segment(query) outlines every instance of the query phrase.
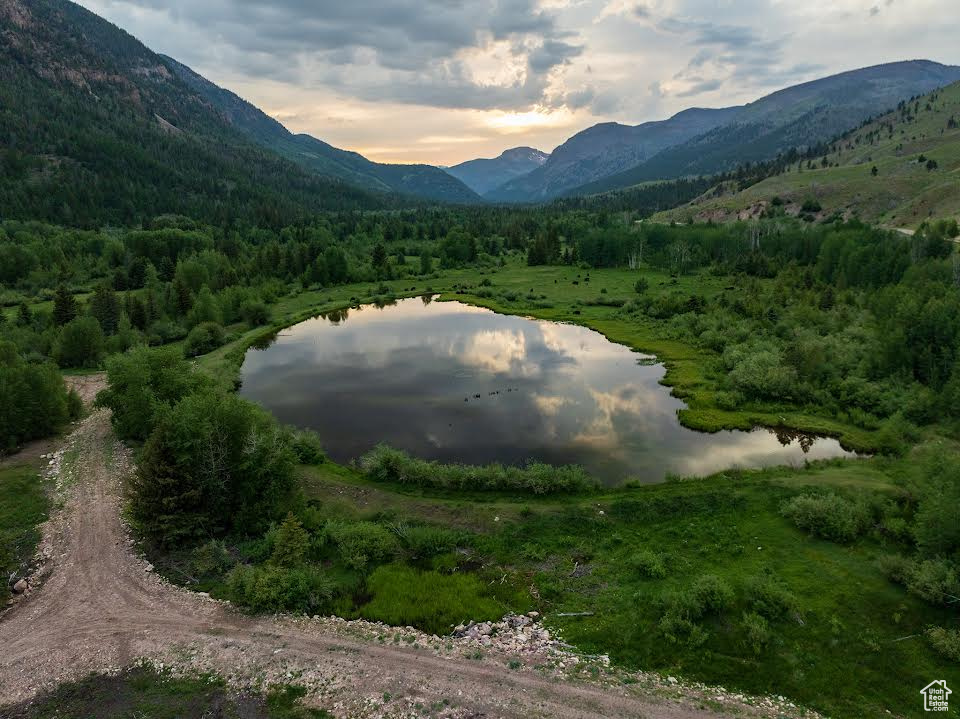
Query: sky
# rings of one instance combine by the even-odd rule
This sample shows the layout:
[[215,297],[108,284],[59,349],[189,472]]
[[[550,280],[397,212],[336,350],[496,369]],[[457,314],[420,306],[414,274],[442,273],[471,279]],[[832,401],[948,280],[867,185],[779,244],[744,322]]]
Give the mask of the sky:
[[665,118],[687,107],[722,107],[746,103],[781,88],[834,73],[885,62],[921,58],[960,65],[956,0],[383,0],[79,0],[82,5],[122,27],[156,51],[173,57],[251,102],[296,132],[304,132],[377,161],[450,165],[478,157],[493,157],[509,147],[531,146],[548,152],[574,133],[599,122],[615,121],[632,124]]

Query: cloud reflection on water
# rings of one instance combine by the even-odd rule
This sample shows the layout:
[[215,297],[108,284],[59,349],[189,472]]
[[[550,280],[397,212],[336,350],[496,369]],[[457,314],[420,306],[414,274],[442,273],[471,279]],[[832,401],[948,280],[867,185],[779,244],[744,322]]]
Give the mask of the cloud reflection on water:
[[410,299],[383,308],[365,307],[328,319],[320,316],[284,331],[268,349],[248,353],[243,369],[243,395],[266,406],[285,422],[317,429],[335,460],[353,459],[382,440],[424,457],[445,461],[517,463],[532,459],[555,463],[578,463],[611,484],[630,478],[659,482],[667,474],[706,474],[729,467],[789,463],[844,454],[835,439],[817,439],[806,453],[797,441],[784,446],[771,431],[699,433],[680,427],[675,413],[685,405],[660,384],[664,367],[636,362],[642,356],[586,328],[501,315],[464,304]]

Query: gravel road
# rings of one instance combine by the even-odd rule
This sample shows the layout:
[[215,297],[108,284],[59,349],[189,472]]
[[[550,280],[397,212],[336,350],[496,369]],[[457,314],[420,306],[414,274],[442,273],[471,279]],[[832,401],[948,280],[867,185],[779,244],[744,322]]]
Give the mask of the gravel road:
[[788,703],[745,697],[714,688],[677,684],[652,675],[635,674],[624,684],[623,675],[611,670],[587,671],[588,661],[550,650],[510,653],[493,645],[479,652],[464,640],[425,636],[412,630],[330,618],[248,617],[219,602],[165,583],[137,553],[121,517],[123,481],[132,470],[129,452],[112,435],[108,410],[95,410],[72,432],[56,460],[58,492],[63,501],[45,525],[39,553],[44,563],[26,596],[0,619],[0,703],[22,703],[60,682],[95,672],[113,672],[142,659],[180,673],[213,671],[226,677],[233,686],[261,688],[272,682],[291,681],[309,688],[308,700],[340,717],[434,716],[449,717],[656,717],[680,719],[725,716],[803,716]]

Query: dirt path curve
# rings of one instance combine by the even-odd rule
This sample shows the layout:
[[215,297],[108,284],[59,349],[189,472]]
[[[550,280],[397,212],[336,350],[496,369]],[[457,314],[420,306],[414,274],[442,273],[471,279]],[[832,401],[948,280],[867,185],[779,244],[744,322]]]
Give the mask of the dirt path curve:
[[[434,715],[452,717],[657,717],[683,719],[718,715],[704,704],[715,704],[717,690],[684,689],[643,682],[627,686],[616,680],[596,681],[532,667],[544,658],[524,656],[521,668],[507,668],[509,657],[492,652],[479,659],[466,657],[462,646],[419,647],[383,641],[352,623],[334,620],[252,618],[239,614],[226,605],[163,583],[135,553],[120,515],[122,478],[130,471],[129,454],[113,437],[107,410],[94,411],[68,438],[63,465],[65,504],[46,525],[41,549],[49,556],[44,584],[0,621],[0,703],[22,702],[55,684],[94,671],[115,671],[142,657],[185,671],[216,671],[237,684],[251,686],[289,680],[308,687],[314,700],[338,716],[409,716],[414,706],[435,707]],[[729,711],[741,716],[772,716],[772,706],[748,706],[727,695]]]

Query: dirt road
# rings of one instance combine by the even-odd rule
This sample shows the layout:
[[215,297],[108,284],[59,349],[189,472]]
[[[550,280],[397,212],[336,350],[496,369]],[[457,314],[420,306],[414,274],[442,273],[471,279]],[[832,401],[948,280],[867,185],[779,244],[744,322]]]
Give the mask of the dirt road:
[[309,688],[311,701],[340,717],[409,716],[416,705],[444,717],[643,717],[686,718],[719,716],[706,705],[723,707],[723,714],[742,716],[784,716],[769,700],[741,700],[713,689],[684,687],[640,675],[636,684],[624,685],[620,679],[600,671],[600,679],[591,679],[575,659],[526,655],[509,667],[511,657],[493,650],[468,658],[463,646],[450,639],[431,638],[405,630],[391,631],[375,625],[329,620],[246,617],[224,604],[166,584],[135,553],[120,515],[122,482],[131,470],[128,451],[113,438],[107,410],[96,410],[69,436],[60,474],[64,504],[46,525],[40,551],[48,556],[45,582],[0,621],[0,702],[23,702],[46,688],[93,671],[115,671],[142,657],[183,672],[216,671],[238,686],[265,686],[270,682],[291,681]]

